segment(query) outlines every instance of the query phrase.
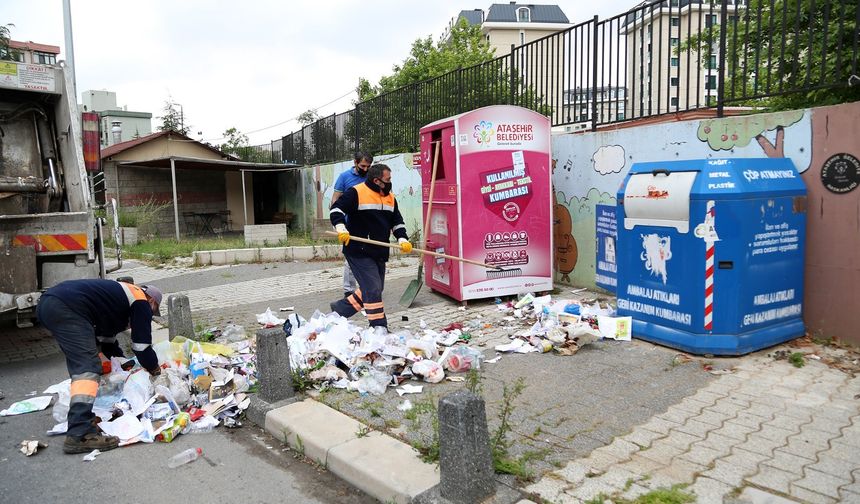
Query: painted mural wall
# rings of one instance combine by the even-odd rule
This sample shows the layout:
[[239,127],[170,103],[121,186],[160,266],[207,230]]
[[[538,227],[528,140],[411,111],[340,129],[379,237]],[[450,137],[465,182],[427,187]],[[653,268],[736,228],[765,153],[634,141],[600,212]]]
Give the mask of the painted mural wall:
[[[558,135],[553,138],[554,189],[556,201],[555,212],[556,281],[588,287],[595,286],[595,205],[615,204],[617,191],[630,167],[636,162],[713,158],[740,158],[786,157],[791,159],[807,184],[809,204],[806,259],[806,293],[804,317],[811,331],[860,342],[860,321],[842,306],[860,306],[860,190],[852,190],[850,179],[860,180],[860,143],[856,140],[860,126],[860,106],[859,102],[831,107],[746,116],[667,123],[591,133]],[[823,177],[837,180],[835,192],[825,188]]]
[[[379,163],[386,164],[391,168],[393,189],[400,210],[410,235],[423,226],[420,198],[421,194],[421,187],[420,166],[412,166],[413,158],[412,152],[402,154],[381,155],[374,157],[374,164]],[[353,168],[353,160],[329,164],[317,165],[304,170],[307,178],[306,187],[312,188],[313,201],[309,203],[314,210],[313,215],[318,219],[327,219],[335,182],[340,173]]]

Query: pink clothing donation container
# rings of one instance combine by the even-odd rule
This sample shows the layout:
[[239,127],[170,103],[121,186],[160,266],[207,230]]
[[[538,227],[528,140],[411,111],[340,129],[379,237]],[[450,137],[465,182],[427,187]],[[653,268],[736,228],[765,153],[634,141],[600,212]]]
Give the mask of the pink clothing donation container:
[[550,123],[547,117],[525,108],[500,105],[481,108],[431,123],[420,130],[423,216],[427,215],[435,145],[440,148],[426,248],[430,250],[477,261],[500,268],[492,269],[425,255],[425,283],[433,289],[460,301],[549,290],[553,289],[552,268],[552,199],[551,194]]

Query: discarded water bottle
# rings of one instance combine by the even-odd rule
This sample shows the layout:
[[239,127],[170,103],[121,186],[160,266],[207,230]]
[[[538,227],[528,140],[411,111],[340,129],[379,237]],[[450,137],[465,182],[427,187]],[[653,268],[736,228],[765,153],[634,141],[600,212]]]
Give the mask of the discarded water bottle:
[[190,448],[172,457],[171,458],[168,463],[168,467],[172,469],[196,460],[202,453],[202,448]]

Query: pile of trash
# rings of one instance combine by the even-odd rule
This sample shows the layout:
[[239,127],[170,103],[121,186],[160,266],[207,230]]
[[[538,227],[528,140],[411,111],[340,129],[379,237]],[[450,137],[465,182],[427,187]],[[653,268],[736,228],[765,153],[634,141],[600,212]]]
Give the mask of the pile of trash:
[[630,341],[632,336],[632,317],[617,317],[614,309],[610,306],[603,307],[595,300],[593,304],[572,300],[553,300],[550,295],[536,297],[532,294],[527,294],[514,301],[504,303],[497,298],[498,310],[506,314],[504,321],[513,324],[530,324],[528,329],[519,331],[512,335],[511,343],[494,347],[496,351],[522,353],[554,351],[562,355],[573,355],[584,346],[604,338],[622,341]]
[[[257,387],[256,360],[253,340],[247,338],[241,326],[227,325],[224,330],[210,329],[209,334],[219,335],[215,342],[200,342],[179,337],[153,345],[162,367],[160,375],[152,376],[137,363],[136,359],[114,358],[102,363],[105,373],[100,378],[100,384],[93,411],[101,420],[98,425],[102,432],[120,438],[120,446],[141,442],[171,442],[181,434],[210,432],[220,424],[228,428],[241,427],[240,415],[250,404],[248,393]],[[51,413],[58,423],[48,432],[49,436],[66,433],[70,394],[70,379],[47,388],[44,393],[59,395]]]
[[388,387],[402,385],[397,390],[400,395],[421,392],[422,387],[403,383],[413,378],[436,384],[446,378],[446,371],[457,373],[480,368],[484,353],[463,343],[468,343],[471,337],[462,324],[453,324],[440,331],[429,329],[422,320],[420,334],[413,334],[408,328],[391,333],[383,328],[361,328],[335,313],[324,314],[318,311],[308,320],[292,313],[283,326],[286,332],[292,368],[302,374],[307,379],[324,387],[330,386],[366,394],[383,395]]
[[[317,310],[309,321],[294,313],[283,324],[287,337],[292,369],[320,388],[331,387],[381,396],[391,385],[400,395],[421,391],[420,387],[403,383],[408,380],[417,379],[436,384],[446,378],[446,373],[459,373],[481,368],[482,362],[496,362],[498,358],[484,361],[483,351],[471,346],[473,335],[493,326],[478,318],[465,322],[454,322],[439,330],[430,329],[422,319],[416,332],[406,328],[393,332],[380,328],[361,328],[335,313],[324,314]],[[538,297],[528,294],[515,301],[504,303],[497,299],[498,309],[504,313],[505,327],[514,331],[508,344],[495,346],[495,351],[521,353],[554,351],[563,355],[572,355],[585,345],[602,338],[631,340],[631,317],[616,317],[611,307],[566,300],[553,300],[549,295]]]

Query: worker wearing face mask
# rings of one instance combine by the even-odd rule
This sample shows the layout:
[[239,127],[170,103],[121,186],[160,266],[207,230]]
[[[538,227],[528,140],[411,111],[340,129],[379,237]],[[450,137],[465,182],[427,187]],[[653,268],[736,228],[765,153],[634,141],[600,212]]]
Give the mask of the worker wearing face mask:
[[352,294],[331,304],[331,309],[344,317],[350,317],[363,309],[371,327],[379,326],[388,328],[382,300],[385,276],[385,265],[389,256],[389,248],[350,240],[351,235],[388,243],[391,232],[397,238],[402,252],[407,253],[413,251],[395,198],[391,191],[392,185],[390,168],[383,164],[376,164],[369,168],[365,182],[347,189],[331,206],[330,219],[338,233],[338,239],[344,245],[343,254],[358,283],[358,287]]

